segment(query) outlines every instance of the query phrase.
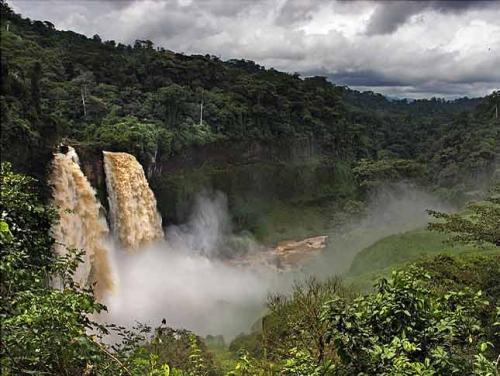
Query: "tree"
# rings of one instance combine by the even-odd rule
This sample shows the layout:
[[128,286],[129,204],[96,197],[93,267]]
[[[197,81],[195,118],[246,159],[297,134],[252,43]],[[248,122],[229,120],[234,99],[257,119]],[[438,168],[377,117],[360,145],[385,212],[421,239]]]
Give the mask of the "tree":
[[335,296],[349,297],[351,293],[341,283],[339,279],[334,278],[324,282],[311,278],[301,284],[296,284],[290,297],[282,295],[275,295],[270,297],[268,303],[269,314],[263,318],[262,327],[262,336],[265,349],[270,359],[286,359],[289,355],[289,349],[297,348],[307,352],[309,356],[316,360],[319,364],[332,354],[332,348],[327,345],[326,336],[328,328],[327,323],[321,320],[324,305]]
[[[428,375],[473,374],[480,367],[492,372],[495,364],[483,356],[494,354],[488,329],[492,323],[490,303],[483,297],[481,292],[467,288],[461,289],[454,289],[444,292],[434,289],[431,276],[421,269],[414,266],[402,271],[395,271],[389,279],[383,279],[377,284],[375,292],[356,299],[352,304],[338,297],[331,301],[325,313],[325,319],[328,323],[328,341],[336,350],[339,359],[336,369],[339,375],[364,374],[391,375]],[[484,359],[484,364],[477,365],[478,358]]]
[[421,178],[424,174],[425,169],[423,165],[412,160],[382,158],[384,159],[375,160],[361,159],[357,164],[353,171],[357,178],[361,187],[368,188],[376,188],[385,183],[396,182],[406,179],[416,179]]
[[467,210],[463,213],[455,213],[449,214],[430,210],[428,212],[441,222],[430,223],[428,227],[431,230],[453,234],[451,238],[453,241],[469,243],[489,243],[500,247],[500,185],[497,185],[491,196],[482,202],[472,202],[467,205]]
[[[69,257],[57,258],[53,255],[51,248],[53,241],[50,235],[50,228],[55,215],[53,210],[43,205],[33,190],[34,181],[27,177],[13,173],[9,164],[2,163],[1,203],[2,211],[0,226],[1,235],[0,240],[2,246],[0,266],[2,273],[2,280],[0,286],[2,301],[0,313],[2,321],[2,368],[12,374],[39,373],[43,372],[51,374],[81,374],[93,357],[100,359],[103,355],[99,347],[90,336],[86,335],[86,330],[96,330],[96,334],[101,332],[100,327],[89,319],[89,315],[100,312],[104,307],[96,302],[91,290],[84,290],[72,282],[72,276],[81,258],[77,252],[70,252]],[[57,275],[63,283],[62,290],[50,288],[50,279]]]
[[148,109],[150,109],[150,114],[162,120],[166,127],[171,128],[176,128],[186,119],[189,112],[188,104],[191,100],[191,94],[188,88],[175,84],[160,88],[148,98]]
[[84,72],[74,79],[73,80],[76,84],[80,86],[80,93],[82,104],[83,113],[84,119],[87,115],[87,105],[89,94],[89,89],[93,86],[95,82],[94,75],[90,72]]
[[170,155],[172,134],[167,130],[162,128],[156,123],[152,123],[139,121],[136,117],[129,116],[124,118],[109,116],[103,122],[101,126],[93,129],[93,133],[89,135],[94,140],[108,149],[119,151],[127,151],[137,155],[142,158],[154,158],[160,152],[166,155]]

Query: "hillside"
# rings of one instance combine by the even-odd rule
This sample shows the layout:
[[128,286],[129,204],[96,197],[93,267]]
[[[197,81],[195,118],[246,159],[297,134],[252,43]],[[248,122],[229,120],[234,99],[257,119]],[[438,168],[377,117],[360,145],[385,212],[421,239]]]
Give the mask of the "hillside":
[[[260,66],[252,61],[237,59],[222,61],[214,56],[188,56],[153,46],[154,42],[137,40],[132,46],[103,40],[97,35],[90,39],[72,31],[57,31],[50,22],[29,20],[13,13],[6,2],[1,2],[2,102],[2,142],[4,157],[24,171],[42,176],[53,145],[65,139],[100,149],[124,150],[135,154],[144,163],[165,161],[188,148],[228,141],[232,143],[251,142],[267,143],[294,138],[311,138],[322,154],[351,161],[361,158],[398,158],[418,160],[430,164],[432,181],[445,186],[455,186],[463,176],[463,171],[484,170],[493,164],[498,150],[498,127],[494,127],[494,105],[499,103],[498,96],[450,101],[438,99],[411,101],[394,101],[370,92],[362,93],[332,84],[323,77],[304,77]],[[200,121],[200,103],[203,103],[203,120]]]
[[[226,61],[211,55],[184,55],[143,39],[128,45],[59,29],[46,20],[31,20],[13,12],[6,0],[0,0],[1,109],[0,318],[1,324],[0,365],[3,375],[170,376],[232,376],[463,375],[490,376],[498,373],[500,341],[500,89],[480,98],[398,99],[341,86],[322,76],[303,77],[237,57]],[[404,3],[339,2],[357,13],[372,6],[375,17],[383,7],[412,8],[411,21],[424,11],[445,17],[444,2]],[[337,49],[326,51],[334,57],[345,53]],[[163,4],[137,1],[135,5]],[[385,38],[376,33],[365,38]],[[106,6],[123,5],[109,0]],[[296,2],[280,2],[280,8]],[[402,84],[396,78],[384,81]]]
[[460,255],[459,259],[471,260],[475,257],[494,257],[499,255],[500,250],[496,247],[485,247],[479,250],[474,246],[447,242],[448,238],[446,235],[437,233],[424,229],[418,229],[399,234],[391,235],[376,242],[363,250],[356,255],[346,276],[348,281],[363,289],[371,288],[376,279],[390,274],[394,270],[416,262],[424,263],[436,256],[443,257],[448,256],[452,257]]

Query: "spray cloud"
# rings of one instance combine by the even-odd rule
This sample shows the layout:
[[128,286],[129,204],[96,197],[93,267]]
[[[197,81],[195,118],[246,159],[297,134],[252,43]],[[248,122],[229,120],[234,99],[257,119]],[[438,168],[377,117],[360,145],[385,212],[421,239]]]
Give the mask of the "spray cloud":
[[106,303],[110,312],[106,319],[129,327],[136,321],[156,325],[165,317],[169,326],[189,329],[201,334],[221,334],[228,338],[249,329],[251,325],[263,312],[265,302],[269,293],[284,288],[287,276],[263,264],[243,265],[233,264],[227,254],[221,253],[220,249],[227,250],[230,244],[243,243],[242,249],[246,252],[261,252],[261,248],[249,237],[232,234],[227,208],[227,200],[221,192],[209,193],[204,191],[196,199],[191,219],[186,225],[169,227],[166,231],[166,240],[159,241],[137,252],[131,253],[117,251],[117,271],[120,278],[116,293],[109,295]]
[[120,251],[117,263],[120,287],[117,293],[109,296],[107,303],[110,314],[110,320],[128,326],[137,321],[156,325],[165,317],[169,326],[189,329],[201,334],[221,334],[228,338],[248,329],[264,311],[264,305],[269,292],[288,292],[292,283],[309,275],[328,276],[345,272],[356,254],[364,248],[386,236],[415,229],[423,226],[428,222],[427,208],[443,210],[449,209],[431,195],[408,185],[401,184],[381,189],[373,195],[362,217],[330,234],[329,248],[300,269],[284,272],[260,262],[242,264],[234,263],[234,256],[230,257],[230,251],[236,249],[236,255],[247,255],[265,253],[265,248],[250,237],[233,234],[228,214],[226,197],[220,192],[202,192],[196,199],[188,224],[166,228],[166,239],[132,254]]

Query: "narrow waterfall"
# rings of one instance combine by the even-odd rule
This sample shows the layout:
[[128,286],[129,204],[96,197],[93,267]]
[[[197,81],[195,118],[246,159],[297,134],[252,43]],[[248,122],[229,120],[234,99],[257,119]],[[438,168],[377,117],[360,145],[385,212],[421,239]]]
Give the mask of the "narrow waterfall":
[[123,246],[131,250],[136,250],[142,246],[163,237],[161,222],[161,217],[157,211],[156,200],[154,195],[148,184],[143,168],[134,156],[126,153],[110,152],[104,152],[104,164],[110,211],[111,224],[113,232]]
[[111,271],[108,250],[105,243],[109,230],[105,219],[101,212],[101,206],[92,187],[80,168],[78,156],[74,148],[68,147],[68,153],[55,153],[52,165],[52,169],[49,179],[52,189],[53,203],[58,208],[59,220],[52,228],[55,244],[55,252],[60,255],[65,255],[69,249],[85,250],[83,263],[78,266],[74,278],[81,286],[88,286],[95,283],[95,293],[99,298],[113,287],[113,279]]

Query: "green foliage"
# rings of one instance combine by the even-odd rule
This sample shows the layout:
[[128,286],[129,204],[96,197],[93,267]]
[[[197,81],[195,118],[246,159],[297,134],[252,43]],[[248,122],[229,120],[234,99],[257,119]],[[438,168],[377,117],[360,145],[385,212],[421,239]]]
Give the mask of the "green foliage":
[[[498,255],[457,257],[438,256],[394,272],[390,278],[380,280],[375,287],[375,291],[354,299],[347,289],[338,287],[324,296],[329,300],[324,304],[317,304],[314,297],[322,296],[320,292],[330,290],[316,281],[313,288],[306,290],[303,284],[295,287],[290,296],[281,296],[264,319],[262,335],[254,338],[262,338],[263,354],[252,357],[246,350],[239,362],[241,368],[253,370],[248,374],[279,375],[351,375],[355,374],[378,375],[430,375],[467,374],[486,375],[494,371],[496,353],[499,345],[499,292],[500,262]],[[314,333],[319,333],[316,328],[321,328],[321,336],[324,340],[323,356],[319,357]],[[320,318],[316,317],[314,307],[319,307]]]
[[[79,373],[88,366],[92,359],[102,359],[102,353],[92,337],[87,335],[87,330],[95,330],[97,335],[104,330],[89,319],[89,315],[99,313],[104,307],[96,302],[91,290],[83,290],[73,282],[71,277],[81,259],[81,254],[72,251],[65,258],[57,258],[51,253],[52,240],[50,236],[50,226],[55,217],[53,210],[44,206],[32,190],[33,180],[24,176],[13,173],[8,164],[2,164],[2,182],[1,189],[2,225],[0,270],[2,274],[1,288],[2,350],[2,369],[9,374],[40,372],[55,374]],[[61,287],[57,289],[48,286],[55,277]]]
[[255,358],[261,358],[264,356],[263,337],[259,331],[255,331],[249,334],[245,334],[243,333],[239,335],[230,343],[229,348],[231,352],[236,354],[244,351],[250,355]]
[[107,150],[118,150],[131,152],[141,157],[149,156],[151,158],[160,152],[168,155],[171,151],[172,133],[164,129],[153,123],[141,122],[136,118],[132,116],[122,118],[118,118],[110,117],[106,118],[100,126],[88,131],[89,135],[88,138],[99,144],[103,148]]
[[495,194],[487,199],[483,202],[473,202],[468,204],[466,213],[454,213],[450,214],[433,211],[429,211],[431,215],[440,220],[442,222],[430,223],[428,229],[441,232],[452,233],[452,240],[464,243],[481,243],[492,244],[500,247],[500,186],[496,187]]
[[328,329],[327,323],[321,320],[324,305],[336,296],[342,296],[348,299],[352,296],[351,292],[342,285],[339,279],[334,278],[322,283],[315,279],[309,279],[302,284],[296,284],[290,297],[282,295],[275,295],[270,297],[268,303],[269,313],[263,318],[262,327],[262,335],[266,356],[270,359],[281,361],[288,358],[290,349],[296,348],[306,352],[312,358],[316,360],[318,365],[333,353],[334,349],[328,345],[326,338]]
[[210,370],[207,364],[205,357],[204,357],[196,336],[192,335],[189,337],[190,343],[189,368],[191,374],[194,376],[206,376],[210,374]]
[[374,161],[365,159],[361,159],[353,170],[361,186],[367,188],[373,188],[389,182],[398,182],[405,179],[412,179],[421,178],[424,174],[425,169],[423,165],[412,160],[398,159],[382,159]]
[[258,376],[271,375],[271,373],[267,373],[255,359],[251,357],[248,353],[244,351],[240,351],[238,359],[235,365],[233,370],[227,372],[226,376]]
[[484,251],[480,250],[473,254],[460,255],[460,257],[453,257],[442,255],[420,261],[416,265],[425,270],[431,277],[435,289],[443,293],[452,289],[462,289],[468,287],[482,292],[491,302],[493,306],[498,305],[500,301],[500,256],[498,252],[487,254]]
[[395,271],[389,279],[382,279],[377,286],[377,291],[349,303],[339,297],[333,300],[325,314],[325,319],[329,324],[328,340],[335,348],[339,357],[338,374],[356,374],[361,373],[385,375],[398,375],[469,374],[473,372],[478,350],[486,350],[483,343],[488,342],[488,329],[491,318],[490,304],[480,293],[469,288],[449,290],[445,294],[432,289],[431,277],[420,268],[412,267],[404,271]]
[[318,365],[315,359],[313,359],[309,353],[305,351],[301,351],[294,348],[289,351],[289,358],[285,362],[280,373],[282,375],[295,376],[300,375],[317,376],[330,375],[334,369],[333,362],[330,360],[324,361]]

